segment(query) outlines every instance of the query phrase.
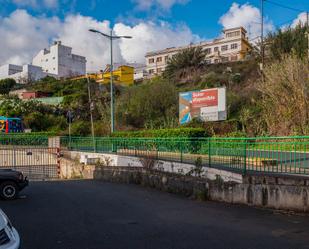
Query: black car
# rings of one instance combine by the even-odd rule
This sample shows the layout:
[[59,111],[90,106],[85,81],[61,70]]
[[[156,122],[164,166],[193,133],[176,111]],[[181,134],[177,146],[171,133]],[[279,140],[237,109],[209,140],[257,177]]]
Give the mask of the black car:
[[26,187],[29,183],[26,177],[25,178],[21,172],[9,169],[0,169],[0,197],[7,200],[15,199],[20,191]]

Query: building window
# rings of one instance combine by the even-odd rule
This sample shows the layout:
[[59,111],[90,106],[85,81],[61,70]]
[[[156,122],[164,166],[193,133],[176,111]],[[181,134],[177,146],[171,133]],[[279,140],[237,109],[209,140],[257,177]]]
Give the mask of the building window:
[[237,61],[238,58],[237,55],[233,55],[232,57],[231,55],[231,61]]
[[149,74],[154,74],[154,69],[150,69],[149,72]]
[[149,64],[155,63],[154,62],[154,58],[150,58],[152,59],[149,59]]
[[207,64],[211,64],[211,60],[206,60],[205,63]]
[[228,45],[225,45],[221,46],[221,51],[227,51],[228,49]]
[[231,43],[231,49],[237,49],[238,48],[238,44],[237,43],[233,43],[232,45]]
[[211,54],[211,50],[212,52],[211,48],[207,48],[206,50],[205,48],[205,53],[207,54]]
[[158,68],[157,71],[157,73],[161,73],[162,72],[162,68]]
[[46,63],[48,60],[49,59],[46,59]]
[[215,59],[214,62],[215,63],[219,63],[221,61],[219,59]]
[[54,71],[57,69],[53,68]]
[[219,50],[219,47],[215,47],[214,50],[216,52],[220,51]]
[[169,57],[167,56],[165,56],[165,62],[168,62]]
[[157,57],[156,62],[162,62],[162,57]]
[[228,62],[229,61],[229,57],[222,57],[221,60],[223,62]]
[[226,36],[227,38],[240,36],[240,31],[233,31],[235,32],[230,32],[226,34]]
[[55,57],[51,58],[54,60],[55,60]]

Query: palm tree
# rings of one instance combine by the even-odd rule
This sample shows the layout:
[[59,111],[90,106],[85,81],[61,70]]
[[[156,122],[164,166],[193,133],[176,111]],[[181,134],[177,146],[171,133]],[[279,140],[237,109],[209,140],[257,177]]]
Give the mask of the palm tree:
[[205,57],[206,55],[204,50],[200,46],[198,47],[191,47],[183,50],[176,54],[171,58],[168,61],[166,69],[164,73],[164,77],[170,79],[178,80],[192,78],[195,74],[203,65],[205,61]]

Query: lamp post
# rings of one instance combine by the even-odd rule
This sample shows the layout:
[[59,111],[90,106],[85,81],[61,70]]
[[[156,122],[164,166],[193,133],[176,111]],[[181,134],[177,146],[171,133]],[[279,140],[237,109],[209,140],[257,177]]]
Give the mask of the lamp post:
[[97,33],[109,39],[110,41],[110,53],[111,57],[110,74],[110,86],[111,104],[111,133],[113,133],[115,129],[114,118],[114,102],[113,85],[113,40],[125,38],[123,39],[130,39],[133,37],[129,36],[115,36],[113,35],[113,31],[111,28],[110,35],[106,34],[94,29],[89,29],[90,33],[91,32]]

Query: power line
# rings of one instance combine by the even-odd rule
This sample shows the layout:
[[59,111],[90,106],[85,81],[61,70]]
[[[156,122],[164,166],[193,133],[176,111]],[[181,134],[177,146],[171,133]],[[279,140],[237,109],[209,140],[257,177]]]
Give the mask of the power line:
[[[283,8],[299,13],[299,14],[304,12],[307,13],[308,13],[308,10],[295,8],[290,6],[284,5],[286,4],[281,4],[281,3],[270,0],[262,0],[264,1],[277,6]],[[294,18],[288,21],[282,22],[278,24],[275,25],[276,28],[281,28],[282,25],[290,23],[294,20],[296,19]]]
[[291,19],[287,21],[283,22],[282,22],[278,24],[275,25],[276,28],[282,28],[282,25],[289,24],[290,24],[296,19],[294,18]]
[[307,10],[301,9],[299,9],[292,7],[276,2],[275,2],[271,0],[264,0],[264,1],[277,6],[283,8],[288,9],[292,11],[299,12],[307,12]]

